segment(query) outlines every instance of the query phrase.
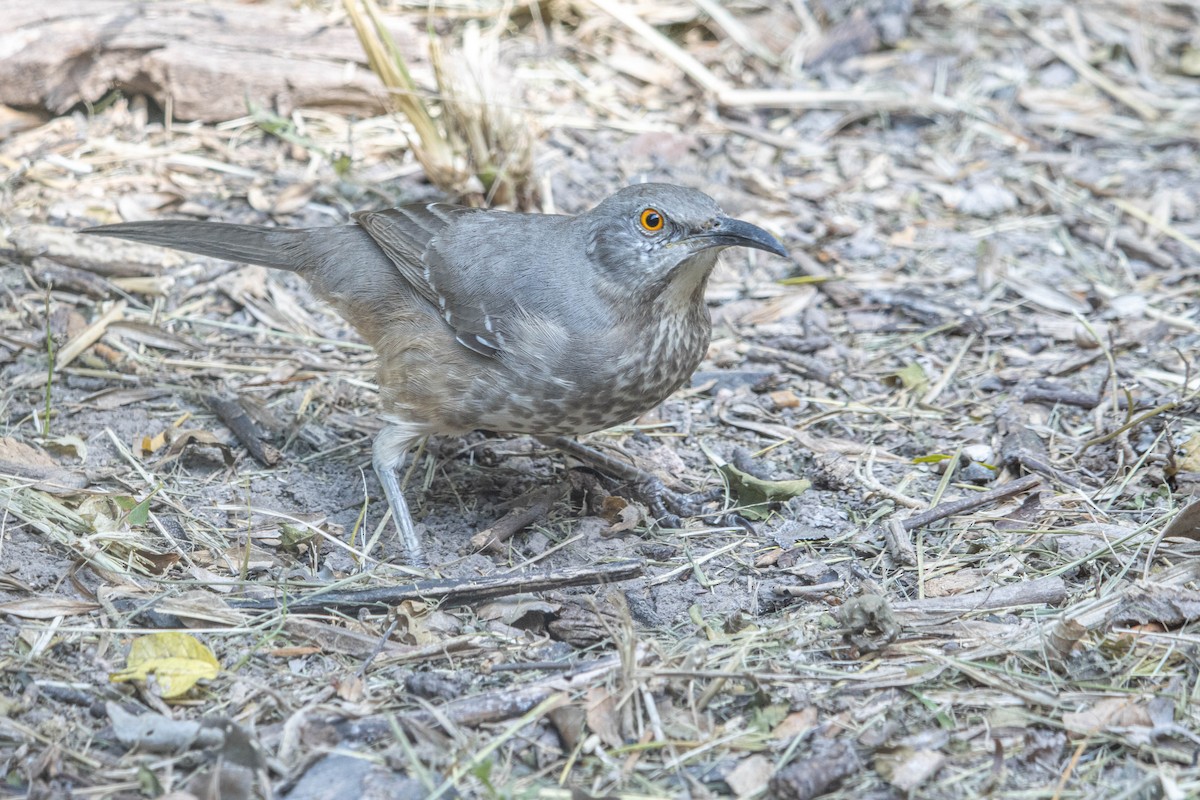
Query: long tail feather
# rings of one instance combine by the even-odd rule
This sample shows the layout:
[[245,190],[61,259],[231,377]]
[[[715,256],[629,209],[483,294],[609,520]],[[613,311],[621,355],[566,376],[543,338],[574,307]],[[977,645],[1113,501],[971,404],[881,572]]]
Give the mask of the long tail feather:
[[308,230],[272,228],[245,225],[179,220],[122,223],[83,229],[82,233],[119,238],[148,244],[157,245],[236,262],[260,265],[291,271],[302,271],[306,266]]

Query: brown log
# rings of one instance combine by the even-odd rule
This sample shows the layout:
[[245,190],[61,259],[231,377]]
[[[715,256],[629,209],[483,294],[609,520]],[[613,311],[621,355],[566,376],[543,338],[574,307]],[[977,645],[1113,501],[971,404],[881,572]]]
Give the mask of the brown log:
[[[166,108],[168,96],[175,119],[221,121],[246,115],[249,102],[283,115],[299,108],[319,109],[371,117],[384,112],[382,85],[369,69],[353,29],[343,21],[334,25],[326,15],[295,10],[284,4],[232,4],[179,0],[143,3],[138,0],[89,0],[85,2],[0,0],[0,104],[62,113],[80,102],[97,102],[115,88],[131,95],[147,95]],[[412,27],[393,19],[388,24],[418,83],[427,72],[423,48]]]

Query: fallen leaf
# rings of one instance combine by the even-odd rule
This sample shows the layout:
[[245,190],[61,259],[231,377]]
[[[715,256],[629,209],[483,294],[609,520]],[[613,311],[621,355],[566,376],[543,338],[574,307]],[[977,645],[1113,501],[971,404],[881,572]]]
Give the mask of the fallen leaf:
[[612,523],[604,535],[610,535],[629,531],[643,524],[647,514],[646,509],[638,503],[633,503],[616,496],[609,496],[604,498],[600,511],[600,515]]
[[87,486],[87,480],[82,476],[60,467],[50,455],[41,450],[10,437],[0,437],[0,474],[13,475],[37,481],[34,488],[53,493],[68,492]]
[[114,501],[125,513],[125,521],[131,526],[140,526],[148,523],[151,494],[140,501],[128,496],[120,495],[114,496]]
[[815,707],[810,706],[798,711],[790,713],[771,731],[771,739],[791,739],[816,727],[818,719],[818,712]]
[[888,376],[885,380],[892,385],[896,385],[909,390],[917,389],[924,386],[929,382],[924,370],[919,363],[912,362]]
[[1200,500],[1196,500],[1185,507],[1172,519],[1163,532],[1163,538],[1184,538],[1200,541]]
[[1089,735],[1108,728],[1138,726],[1151,726],[1153,722],[1145,707],[1139,701],[1129,698],[1105,698],[1100,700],[1090,708],[1075,712],[1064,713],[1062,717],[1063,725],[1069,732],[1082,735]]
[[216,677],[220,670],[219,662],[208,648],[191,635],[175,632],[163,632],[136,638],[131,646],[126,668],[109,675],[111,682],[146,681],[152,673],[156,680],[160,696],[164,699],[172,699],[185,695],[200,679],[210,680]]
[[760,479],[741,470],[729,463],[724,463],[719,468],[728,482],[732,493],[737,498],[740,514],[748,519],[755,520],[763,520],[768,518],[769,512],[768,504],[773,501],[783,501],[799,495],[811,488],[811,482],[805,479],[774,481]]
[[87,460],[88,449],[86,444],[80,437],[72,435],[64,435],[45,440],[42,445],[48,450],[58,453],[66,453],[69,451],[78,459],[82,462]]
[[51,619],[62,616],[72,616],[86,614],[100,607],[97,603],[89,601],[74,600],[66,598],[54,598],[39,597],[0,604],[0,614],[9,614],[26,619]]
[[1183,444],[1180,449],[1180,453],[1177,459],[1176,471],[1185,472],[1200,472],[1200,434],[1192,437]]
[[725,782],[738,798],[746,797],[757,793],[765,789],[774,769],[771,760],[758,754],[742,759],[737,766],[724,777]]
[[1088,314],[1092,310],[1084,302],[1064,292],[1046,285],[1033,282],[1027,278],[1011,277],[1006,280],[1007,285],[1015,292],[1034,304],[1046,310],[1068,314]]
[[507,625],[528,628],[527,620],[535,615],[547,616],[557,612],[561,605],[543,600],[533,595],[524,594],[507,597],[485,603],[477,609],[477,616],[484,620],[497,620]]
[[882,752],[876,756],[874,764],[877,772],[889,783],[902,791],[909,792],[922,784],[936,773],[945,761],[945,756],[936,751],[924,749],[919,750],[906,747],[900,747],[890,751]]
[[334,684],[336,693],[339,698],[348,702],[357,702],[361,701],[365,693],[365,685],[362,678],[356,675],[350,675],[345,677],[335,679]]
[[136,447],[142,457],[155,453],[166,445],[166,431],[161,431],[151,436],[142,436]]
[[188,430],[179,432],[171,442],[165,453],[155,465],[158,469],[182,456],[187,449],[194,446],[214,447],[219,450],[226,466],[233,466],[236,460],[232,448],[227,444],[221,441],[212,433],[200,430]]
[[617,716],[617,707],[616,698],[603,687],[596,686],[589,689],[585,700],[586,710],[585,717],[588,728],[596,734],[605,745],[615,748],[624,744]]
[[1119,606],[1111,614],[1111,621],[1133,624],[1159,623],[1166,628],[1180,627],[1200,618],[1200,591],[1189,589],[1185,587],[1171,587],[1154,584],[1138,583],[1128,589]]
[[169,392],[165,389],[148,387],[124,388],[117,387],[103,390],[81,399],[80,404],[95,409],[110,410],[127,405],[141,403],[157,398]]
[[938,576],[931,578],[924,583],[924,593],[926,597],[943,597],[958,594],[976,589],[982,584],[986,577],[985,573],[981,570],[963,569],[947,575]]

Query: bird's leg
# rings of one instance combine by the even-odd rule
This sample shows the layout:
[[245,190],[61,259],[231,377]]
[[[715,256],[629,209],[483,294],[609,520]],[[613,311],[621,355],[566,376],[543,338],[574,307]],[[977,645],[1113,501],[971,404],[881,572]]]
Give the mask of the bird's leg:
[[698,495],[687,495],[668,488],[657,476],[627,461],[586,446],[569,437],[541,437],[543,442],[596,468],[617,479],[635,484],[647,504],[652,515],[667,527],[682,527],[681,517],[700,516],[704,504],[718,498],[722,492],[718,489],[715,494],[705,492]]
[[373,466],[385,494],[410,565],[416,567],[426,566],[420,541],[400,486],[398,471],[407,453],[422,436],[413,426],[401,423],[391,423],[377,435],[373,445]]

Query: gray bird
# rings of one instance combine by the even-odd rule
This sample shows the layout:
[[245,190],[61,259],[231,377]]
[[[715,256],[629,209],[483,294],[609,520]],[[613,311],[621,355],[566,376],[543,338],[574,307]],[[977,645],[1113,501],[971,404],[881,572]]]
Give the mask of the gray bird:
[[663,183],[625,187],[580,216],[522,214],[433,203],[353,214],[354,224],[323,228],[291,229],[190,221],[135,222],[90,228],[82,231],[297,272],[377,350],[382,415],[387,424],[374,441],[373,462],[410,561],[423,564],[420,545],[396,472],[408,451],[425,436],[483,430],[541,435],[575,435],[599,430],[630,420],[660,403],[688,379],[706,352],[712,327],[703,292],[720,250],[735,245],[787,256],[785,248],[763,229],[725,215],[712,198],[698,191]]

